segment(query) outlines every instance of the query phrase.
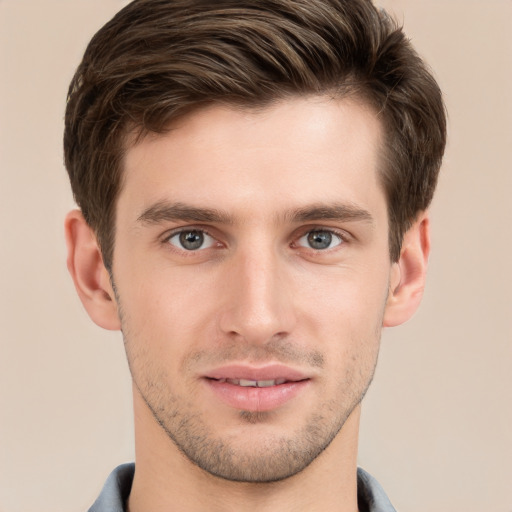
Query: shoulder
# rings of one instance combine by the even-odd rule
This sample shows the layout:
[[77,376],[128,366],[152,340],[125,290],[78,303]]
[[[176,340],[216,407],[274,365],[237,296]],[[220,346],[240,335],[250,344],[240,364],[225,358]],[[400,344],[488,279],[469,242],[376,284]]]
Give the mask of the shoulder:
[[131,489],[135,468],[134,462],[118,466],[109,476],[105,483],[101,493],[88,512],[125,512],[125,505]]
[[358,505],[361,512],[396,512],[396,510],[391,503],[384,490],[374,477],[362,469],[358,468],[357,476],[358,488]]

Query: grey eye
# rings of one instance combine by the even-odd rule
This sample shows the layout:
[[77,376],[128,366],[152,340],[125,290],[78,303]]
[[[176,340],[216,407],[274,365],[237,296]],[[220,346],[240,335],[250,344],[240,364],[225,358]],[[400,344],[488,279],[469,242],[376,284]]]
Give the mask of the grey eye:
[[317,250],[321,250],[330,249],[339,245],[343,242],[342,238],[334,232],[327,230],[314,230],[307,233],[299,239],[299,245]]
[[177,248],[186,250],[187,251],[194,251],[211,247],[216,241],[209,235],[203,231],[199,230],[186,230],[175,234],[168,239],[169,243]]

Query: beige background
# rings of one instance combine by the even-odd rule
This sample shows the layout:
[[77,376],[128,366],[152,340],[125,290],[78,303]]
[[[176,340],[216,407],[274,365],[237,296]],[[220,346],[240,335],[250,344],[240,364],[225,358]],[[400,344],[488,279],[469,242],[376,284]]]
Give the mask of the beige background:
[[[450,117],[450,141],[438,193],[433,206],[433,252],[428,286],[421,310],[409,324],[385,333],[378,372],[364,409],[359,463],[378,477],[399,510],[419,512],[512,512],[512,273],[511,269],[512,229],[512,0],[387,0],[383,2],[397,14],[421,54],[431,63],[445,93]],[[98,493],[108,473],[116,464],[133,459],[130,382],[119,335],[101,331],[88,320],[80,305],[66,271],[62,222],[66,211],[73,206],[62,162],[61,137],[65,94],[70,78],[91,35],[126,2],[115,0],[0,0],[0,467],[0,512],[77,512],[86,510]]]

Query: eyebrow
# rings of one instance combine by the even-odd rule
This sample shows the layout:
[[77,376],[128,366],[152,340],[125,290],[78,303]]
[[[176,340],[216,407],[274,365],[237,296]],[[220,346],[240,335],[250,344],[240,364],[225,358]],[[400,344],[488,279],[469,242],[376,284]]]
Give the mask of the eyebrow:
[[[228,213],[215,209],[196,207],[182,203],[170,203],[166,201],[161,201],[145,209],[137,219],[138,222],[145,224],[155,224],[172,221],[203,222],[225,224],[233,224],[234,220]],[[352,203],[333,203],[329,204],[315,204],[285,212],[282,218],[287,222],[296,223],[327,220],[348,222],[357,221],[373,224],[374,220],[371,214],[366,210]]]
[[163,201],[155,204],[149,207],[138,217],[137,221],[146,224],[156,224],[167,221],[209,222],[214,223],[232,224],[232,220],[227,214],[216,209],[202,208],[195,207],[181,203],[170,203]]
[[333,203],[329,204],[316,204],[302,208],[297,209],[287,213],[286,218],[294,222],[302,222],[326,220],[339,221],[359,221],[374,225],[374,220],[371,214],[366,210],[352,203]]

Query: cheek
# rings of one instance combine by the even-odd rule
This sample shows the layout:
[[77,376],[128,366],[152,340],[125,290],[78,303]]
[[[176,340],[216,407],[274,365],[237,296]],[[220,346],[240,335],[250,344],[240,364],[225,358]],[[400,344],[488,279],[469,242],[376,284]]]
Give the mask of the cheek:
[[327,355],[326,360],[331,361],[333,370],[343,373],[344,377],[349,378],[346,372],[371,373],[378,353],[383,319],[388,290],[388,276],[384,273],[363,273],[356,277],[347,273],[337,279],[331,280],[330,286],[321,290],[317,289],[309,301],[302,304],[300,317],[304,320],[303,327],[308,331],[308,337],[313,337]]
[[208,298],[215,288],[196,279],[183,278],[179,272],[164,271],[160,272],[131,273],[130,278],[119,276],[123,284],[119,286],[118,291],[121,308],[124,335],[135,343],[145,345],[156,356],[162,356],[172,351],[175,357],[185,353],[192,348],[197,341],[199,332],[212,329],[215,315],[211,310],[211,305],[217,303]]
[[[330,377],[325,379],[325,396],[331,396],[338,405],[355,404],[362,399],[373,377],[379,351],[382,319],[382,315],[376,315],[374,309],[353,309],[338,313],[337,319],[333,319],[329,332],[322,340],[328,338],[329,342],[325,348],[326,362],[325,375]],[[343,411],[343,406],[338,409]],[[378,307],[382,310],[382,304]]]
[[302,277],[299,284],[294,291],[294,295],[300,302],[300,307],[307,316],[310,311],[313,317],[323,321],[324,327],[342,331],[337,334],[349,331],[370,331],[374,333],[378,324],[380,329],[385,304],[387,299],[389,283],[389,272],[385,268],[381,270],[366,266],[333,268],[322,274],[313,275],[306,278]]

